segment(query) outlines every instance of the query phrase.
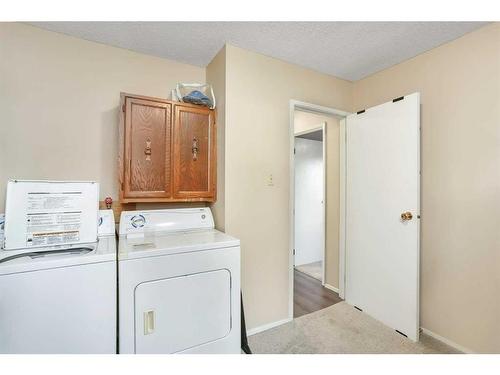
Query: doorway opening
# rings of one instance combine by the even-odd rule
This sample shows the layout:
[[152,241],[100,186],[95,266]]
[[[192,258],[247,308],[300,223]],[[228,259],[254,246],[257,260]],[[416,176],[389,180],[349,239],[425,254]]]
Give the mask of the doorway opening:
[[293,138],[293,160],[292,164],[293,186],[293,251],[292,264],[293,292],[292,317],[296,318],[330,306],[343,300],[339,297],[339,239],[340,207],[340,126],[341,114],[326,111],[320,107],[312,108],[308,105],[298,103],[293,108],[293,127],[291,131]]
[[325,174],[325,139],[326,121],[318,127],[295,133],[295,255],[294,262],[295,270],[314,278],[324,284],[325,272],[324,268],[325,252]]

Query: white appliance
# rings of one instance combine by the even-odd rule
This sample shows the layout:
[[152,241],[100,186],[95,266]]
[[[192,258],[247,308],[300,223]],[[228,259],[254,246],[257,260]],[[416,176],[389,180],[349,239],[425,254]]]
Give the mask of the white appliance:
[[2,213],[0,213],[0,249],[3,248],[4,230],[4,218],[6,216]]
[[[116,353],[116,283],[116,235],[108,224],[110,212],[102,212],[98,217],[97,200],[94,208],[80,211],[80,215],[57,215],[58,210],[67,209],[70,202],[65,199],[59,200],[58,189],[67,190],[69,185],[59,182],[36,182],[16,181],[14,186],[8,189],[5,223],[5,244],[13,244],[14,250],[0,250],[0,353]],[[50,233],[50,228],[63,227],[70,221],[65,230],[74,232],[79,222],[88,220],[87,217],[94,217],[94,229],[84,227],[80,234],[58,238],[56,233]],[[23,201],[27,196],[16,191],[18,185],[22,191],[36,190],[44,184],[51,191],[48,199],[36,197],[36,202],[27,203]],[[43,233],[48,233],[46,237],[58,243],[50,246],[34,246],[33,239]],[[84,231],[95,232],[93,242],[81,242],[76,237],[86,237]],[[28,220],[32,216],[42,217],[42,209],[50,219],[36,220],[39,231],[33,229],[35,220]],[[94,199],[94,193],[72,202],[85,207],[85,201]],[[29,245],[22,247],[17,245],[23,238]],[[104,217],[98,231],[99,217]],[[98,188],[98,184],[93,183],[92,191]],[[23,210],[22,214],[15,209]]]
[[119,293],[119,352],[144,354],[151,353],[240,353],[241,342],[240,321],[240,241],[215,229],[210,208],[195,208],[121,212],[118,263]]

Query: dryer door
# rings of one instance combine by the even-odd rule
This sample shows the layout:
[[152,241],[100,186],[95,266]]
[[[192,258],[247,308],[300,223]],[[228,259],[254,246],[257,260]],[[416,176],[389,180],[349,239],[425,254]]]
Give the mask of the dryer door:
[[231,329],[231,275],[227,269],[218,270],[147,282],[138,285],[135,291],[135,352],[139,354],[164,353],[176,353],[215,341],[228,335]]

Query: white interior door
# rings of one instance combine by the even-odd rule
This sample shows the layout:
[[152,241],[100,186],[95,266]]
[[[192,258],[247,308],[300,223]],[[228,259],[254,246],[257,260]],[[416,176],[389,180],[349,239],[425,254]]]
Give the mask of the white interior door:
[[420,96],[416,93],[366,110],[362,113],[347,116],[346,140],[346,301],[417,342],[419,335],[419,234],[420,148]]
[[296,137],[295,142],[295,266],[322,261],[324,256],[324,175],[323,142],[321,141],[306,139]]

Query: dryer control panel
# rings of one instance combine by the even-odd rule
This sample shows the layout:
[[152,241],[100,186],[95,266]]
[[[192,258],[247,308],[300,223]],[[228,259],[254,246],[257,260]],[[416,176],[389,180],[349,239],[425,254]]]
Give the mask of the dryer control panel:
[[170,232],[191,230],[200,229],[210,229],[214,228],[214,220],[210,208],[206,207],[200,208],[173,209],[155,210],[133,211],[123,211],[121,214],[119,235],[142,235],[148,232]]

